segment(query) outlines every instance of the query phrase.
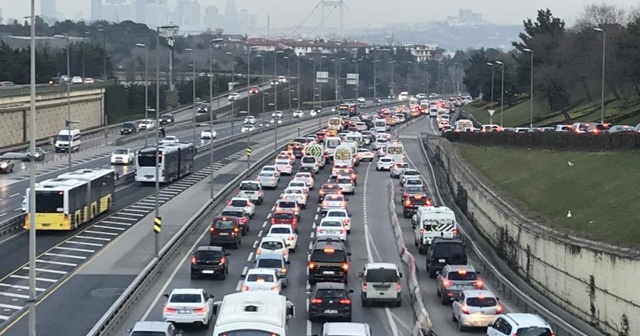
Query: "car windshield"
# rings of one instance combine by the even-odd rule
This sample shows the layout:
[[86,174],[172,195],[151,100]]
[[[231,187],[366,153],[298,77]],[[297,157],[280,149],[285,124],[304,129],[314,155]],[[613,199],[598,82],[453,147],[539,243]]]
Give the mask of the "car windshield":
[[218,219],[220,220],[216,220],[214,224],[214,228],[219,229],[233,229],[234,227],[234,222],[231,220],[226,220]]
[[291,229],[287,227],[272,227],[270,231],[269,230],[269,234],[291,234]]
[[318,289],[315,296],[317,297],[328,298],[338,299],[345,298],[346,294],[344,290],[342,289]]
[[263,242],[262,241],[261,248],[271,250],[279,250],[284,248],[284,246],[282,242],[274,241],[265,241],[267,242]]
[[475,307],[493,307],[497,305],[497,301],[496,298],[492,297],[469,297],[466,299],[466,303],[468,306]]
[[255,183],[244,183],[240,186],[240,190],[247,191],[255,191],[259,190],[259,185]]
[[135,128],[135,124],[133,123],[123,123],[122,128],[128,129]]
[[347,217],[346,213],[341,211],[330,211],[327,213],[327,217]]
[[169,300],[169,302],[174,303],[198,303],[202,302],[201,297],[201,295],[197,294],[172,294]]
[[297,182],[294,181],[290,182],[289,186],[294,187],[306,187],[306,183],[304,182]]
[[520,328],[514,333],[520,336],[551,336],[555,335],[547,328],[537,327],[528,327],[524,328]]
[[247,282],[274,282],[274,278],[273,275],[269,274],[249,274],[246,279]]
[[348,178],[343,177],[341,178],[339,178],[336,182],[340,184],[350,184],[352,183],[351,179],[347,177]]
[[447,279],[457,281],[472,281],[477,279],[477,274],[474,272],[460,272],[457,271],[453,272],[449,272],[447,276]]
[[366,282],[397,282],[399,278],[396,270],[390,269],[369,269],[366,274]]
[[256,264],[256,268],[280,268],[283,266],[281,260],[272,258],[259,258],[257,263]]
[[406,184],[409,185],[422,185],[422,181],[418,179],[410,179],[406,181]]
[[338,221],[324,221],[319,225],[322,227],[342,227],[342,223]]
[[124,149],[118,149],[114,151],[114,154],[120,155],[124,155],[128,154],[128,150]]
[[386,159],[384,158],[379,161],[386,163],[392,162],[392,160],[390,159]]
[[303,157],[302,160],[303,163],[315,163],[316,161],[315,157]]
[[275,171],[276,169],[276,167],[272,166],[266,166],[261,170],[266,171]]

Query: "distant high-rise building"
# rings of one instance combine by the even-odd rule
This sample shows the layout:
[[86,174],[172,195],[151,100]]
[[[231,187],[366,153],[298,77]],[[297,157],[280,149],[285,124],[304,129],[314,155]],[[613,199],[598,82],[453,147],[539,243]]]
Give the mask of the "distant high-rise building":
[[165,25],[170,23],[170,14],[167,5],[166,0],[150,0],[147,6],[146,21],[145,23],[150,27],[154,28],[160,26]]
[[40,14],[41,18],[46,21],[45,22],[51,23],[55,22],[57,17],[56,0],[40,0]]
[[229,25],[233,25],[237,24],[238,20],[237,10],[235,5],[235,1],[233,0],[226,0],[225,11],[225,19],[227,24]]
[[238,23],[240,27],[245,27],[245,28],[249,26],[249,20],[250,18],[249,13],[248,11],[243,9],[238,14]]
[[102,0],[91,0],[91,19],[92,21],[101,20],[103,19],[102,14]]
[[476,13],[474,12],[470,9],[459,9],[458,20],[461,22],[481,22],[482,20],[482,16],[480,13]]
[[200,4],[196,1],[187,2],[183,3],[182,16],[181,24],[185,30],[195,31],[201,29],[202,18],[201,15],[201,8]]
[[124,0],[108,0],[107,4],[103,5],[102,9],[103,13],[102,12],[103,19],[114,22],[119,22],[134,19],[133,4],[121,2]]

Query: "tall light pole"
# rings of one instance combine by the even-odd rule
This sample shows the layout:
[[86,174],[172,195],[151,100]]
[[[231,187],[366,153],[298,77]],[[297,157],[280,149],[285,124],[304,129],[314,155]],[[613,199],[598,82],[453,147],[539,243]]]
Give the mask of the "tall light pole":
[[603,28],[594,27],[593,30],[597,32],[601,32],[602,34],[602,61],[601,96],[601,123],[604,123],[604,105],[605,83],[605,70],[606,40],[606,32]]
[[299,54],[297,57],[297,110],[301,110],[301,76],[300,65],[301,57]]
[[493,63],[489,62],[486,64],[491,67],[491,104],[491,108],[493,108],[494,102],[494,78],[495,68]]
[[[261,54],[259,54],[255,56],[261,59],[261,75],[263,81],[264,79],[264,56]],[[261,92],[262,98],[262,113],[264,118],[266,111],[266,104],[265,100],[266,96],[264,92]]]
[[530,53],[530,129],[534,128],[533,127],[533,104],[534,82],[534,54],[532,49],[526,48],[522,51]]
[[376,60],[373,60],[373,95],[375,99],[377,96],[377,69],[376,65],[378,62],[377,58]]
[[29,221],[29,298],[28,336],[36,336],[36,306],[37,302],[36,283],[36,239],[35,216],[36,201],[35,198],[36,173],[35,153],[37,133],[36,130],[36,100],[35,96],[36,90],[36,56],[35,52],[36,48],[35,39],[35,0],[31,0],[30,23],[30,113],[29,117],[30,134],[29,138],[30,142],[30,155],[31,157],[29,169],[29,193],[28,197]]
[[500,61],[496,61],[495,63],[501,65],[501,94],[500,119],[500,126],[502,129],[503,125],[503,120],[504,100],[504,63]]
[[[235,90],[235,59],[232,52],[225,52],[225,55],[231,56],[232,57],[232,61],[231,68],[232,72],[231,81],[233,89]],[[235,117],[235,100],[233,100],[232,102],[231,100],[232,110],[232,114],[231,112],[232,118]]]
[[[247,86],[250,87],[251,83],[250,79],[251,59],[251,48],[249,47],[247,51]],[[249,90],[249,94],[247,97],[247,116],[251,115],[251,105],[250,88]],[[246,145],[247,151],[250,147],[251,131],[249,130],[247,133]],[[247,156],[247,169],[249,169],[251,165],[251,160],[250,156]]]
[[213,72],[213,46],[223,42],[223,39],[217,38],[212,40],[209,49],[209,74],[208,72],[209,80],[209,126],[211,133],[212,137],[209,144],[210,146],[210,151],[209,155],[210,163],[210,197],[212,201],[215,195],[214,186],[214,175],[213,173],[214,155],[213,123]]
[[106,83],[108,76],[107,71],[106,52],[106,36],[105,27],[101,25],[98,26],[98,31],[102,33],[103,45],[103,79]]
[[[354,88],[354,99],[356,99],[358,98],[359,88],[359,80],[358,80]],[[353,61],[355,65],[355,70],[356,74],[359,74],[358,65],[358,63],[359,59],[353,59]]]
[[287,75],[288,79],[287,81],[288,101],[288,106],[289,112],[291,109],[291,66],[290,59],[288,56],[284,56],[283,59],[287,60],[288,70]]
[[195,53],[194,49],[190,48],[185,48],[185,51],[189,52],[191,55],[192,78],[192,119],[193,123],[192,132],[192,140],[195,144],[196,138],[196,118],[197,114],[196,99],[196,84],[195,61]]
[[411,74],[410,70],[412,70],[412,66],[413,62],[409,61],[407,63],[407,81],[406,86],[407,84],[407,90],[410,95],[411,93],[411,78],[410,74]]
[[[319,98],[321,109],[324,105],[322,99],[322,83],[320,82],[318,84],[319,94]],[[326,54],[325,56],[321,56],[319,64],[319,71],[321,72],[323,71],[323,67],[322,60],[327,58]],[[327,80],[328,82],[328,77]]]
[[394,88],[395,84],[394,79],[394,67],[395,61],[393,60],[390,62],[391,66],[391,80],[390,95],[391,95],[393,99],[393,97],[395,94]]
[[[281,50],[274,52],[274,78],[276,78],[276,84],[274,88],[274,112],[276,112],[277,114],[278,109],[278,105],[277,101],[278,95],[278,90],[277,86],[278,84],[277,80],[278,76],[277,71],[277,60],[278,54],[282,54],[285,53]],[[274,147],[276,151],[278,148],[278,141],[277,143],[278,137],[277,135],[278,131],[278,122],[279,121],[274,118],[275,123],[274,140]]]
[[71,85],[70,64],[70,50],[69,35],[54,35],[54,38],[63,39],[66,41],[66,49],[67,83],[66,82],[67,90],[67,121],[66,125],[67,131],[68,149],[67,147],[68,155],[68,168],[70,172],[72,169],[72,158],[71,154],[72,150],[72,146],[71,123],[72,123],[71,116],[71,110],[70,89]]
[[[144,103],[145,109],[144,113],[146,121],[148,118],[149,103],[148,102],[148,89],[149,85],[148,78],[148,49],[146,45],[147,44],[137,43],[136,46],[140,48],[144,48],[145,52],[145,101]],[[144,146],[147,147],[148,145],[148,129],[146,126],[145,129]]]

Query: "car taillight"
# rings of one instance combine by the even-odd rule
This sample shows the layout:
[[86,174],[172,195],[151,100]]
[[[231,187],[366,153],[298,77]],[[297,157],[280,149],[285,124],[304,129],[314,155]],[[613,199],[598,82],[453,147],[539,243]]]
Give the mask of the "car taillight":
[[309,263],[309,266],[308,264],[309,269],[313,269],[317,266],[313,263]]
[[467,305],[465,304],[464,303],[461,307],[461,312],[464,314],[469,314],[469,309]]
[[212,234],[215,230],[213,226],[210,226],[209,230]]
[[283,248],[282,253],[283,256],[288,254],[288,249],[284,249]]
[[294,236],[290,236],[286,239],[290,241],[294,240]]
[[443,279],[442,286],[446,288],[446,287],[450,287],[452,285],[451,281],[445,279],[444,281]]
[[396,284],[396,290],[399,291],[401,290],[401,284],[402,283],[398,282]]
[[346,207],[346,202],[341,202],[341,207]]
[[339,234],[344,234],[344,230],[342,228],[339,232]]
[[259,247],[256,251],[256,255],[261,255],[262,251],[261,247],[260,249]]
[[245,218],[240,218],[240,223],[245,224],[247,223],[247,219]]
[[178,310],[176,308],[166,307],[164,307],[164,312],[167,313],[174,313]]
[[314,298],[310,300],[311,304],[320,304],[322,303],[322,299],[318,298]]
[[239,229],[238,228],[234,228],[233,232],[234,230],[234,233],[238,233]]
[[405,206],[409,207],[407,206],[412,206],[412,205],[411,201],[407,200],[405,203]]
[[405,197],[408,197],[408,194],[406,193],[404,193],[403,196],[403,197],[407,198]]
[[243,285],[242,287],[242,291],[245,292],[249,290],[249,287],[247,285]]
[[483,282],[480,280],[478,280],[474,282],[474,286],[479,289],[483,288]]
[[362,287],[362,291],[366,292],[367,290],[367,283],[365,282],[363,282]]
[[191,264],[195,264],[194,265],[197,263],[197,259],[195,256],[191,258]]
[[204,313],[206,309],[205,307],[200,307],[198,308],[194,308],[193,311],[195,313]]
[[352,174],[351,177],[352,180],[356,179],[357,175],[356,174]]
[[219,265],[224,265],[226,261],[226,258],[222,257],[219,262]]
[[323,234],[324,232],[322,229],[318,228],[317,230],[318,234]]
[[501,314],[503,309],[501,305],[497,305],[496,308],[496,314]]
[[342,268],[344,271],[348,271],[349,267],[349,264],[348,263],[344,263],[342,266]]
[[347,298],[344,298],[340,300],[339,303],[342,304],[347,305],[351,304],[351,300]]
[[328,205],[329,204],[325,201],[323,201],[322,205],[323,207],[327,207]]
[[271,289],[271,290],[275,292],[279,292],[280,288],[277,284],[276,286],[272,286]]
[[420,235],[423,235],[425,230],[423,229],[425,228],[421,228],[420,231]]
[[321,195],[325,195],[327,193],[323,190],[320,190],[319,194]]
[[273,216],[271,219],[271,224],[275,224],[276,222],[276,220]]
[[452,233],[454,236],[458,234],[458,231],[455,227],[452,231]]

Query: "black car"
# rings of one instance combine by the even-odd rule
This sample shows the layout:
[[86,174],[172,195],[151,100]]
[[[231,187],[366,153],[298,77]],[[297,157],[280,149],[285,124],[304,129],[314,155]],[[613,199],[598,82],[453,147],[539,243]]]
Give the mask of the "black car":
[[435,237],[427,249],[426,258],[426,269],[431,278],[435,278],[438,272],[439,272],[443,269],[445,265],[463,265],[467,264],[467,256],[465,250],[464,244],[460,239],[454,238],[449,238]]
[[174,115],[170,114],[165,114],[161,116],[160,120],[160,124],[162,125],[166,125],[174,123],[175,119]]
[[417,194],[409,194],[404,198],[403,207],[403,218],[409,218],[414,215],[419,207],[424,206],[433,206],[433,201],[429,198],[427,194],[423,193]]
[[[46,153],[41,147],[37,147],[36,146],[35,151],[34,161],[43,161],[45,158],[45,153]],[[30,150],[31,149],[27,148],[24,153],[26,156],[20,160],[24,162],[29,162],[31,161]]]
[[201,114],[210,112],[209,111],[209,104],[203,103],[204,104],[200,104],[197,109],[197,113]]
[[200,246],[192,253],[191,262],[191,279],[196,279],[202,276],[212,276],[221,279],[225,279],[228,272],[228,266],[229,262],[227,257],[231,255],[223,247],[217,246]]
[[322,111],[322,107],[317,105],[313,107],[313,111],[315,111],[317,113],[321,113]]
[[134,122],[126,122],[122,124],[122,126],[120,132],[121,135],[129,135],[137,132],[138,129],[136,123]]
[[312,285],[318,282],[341,282],[346,284],[348,281],[348,272],[350,267],[348,259],[351,253],[345,251],[342,243],[327,241],[324,241],[315,243],[311,252],[308,265],[308,282]]
[[321,320],[341,320],[347,322],[351,322],[352,318],[352,302],[350,296],[354,291],[346,288],[346,285],[342,283],[326,282],[322,282],[316,284],[312,292],[309,302],[308,316],[309,320],[313,322]]

